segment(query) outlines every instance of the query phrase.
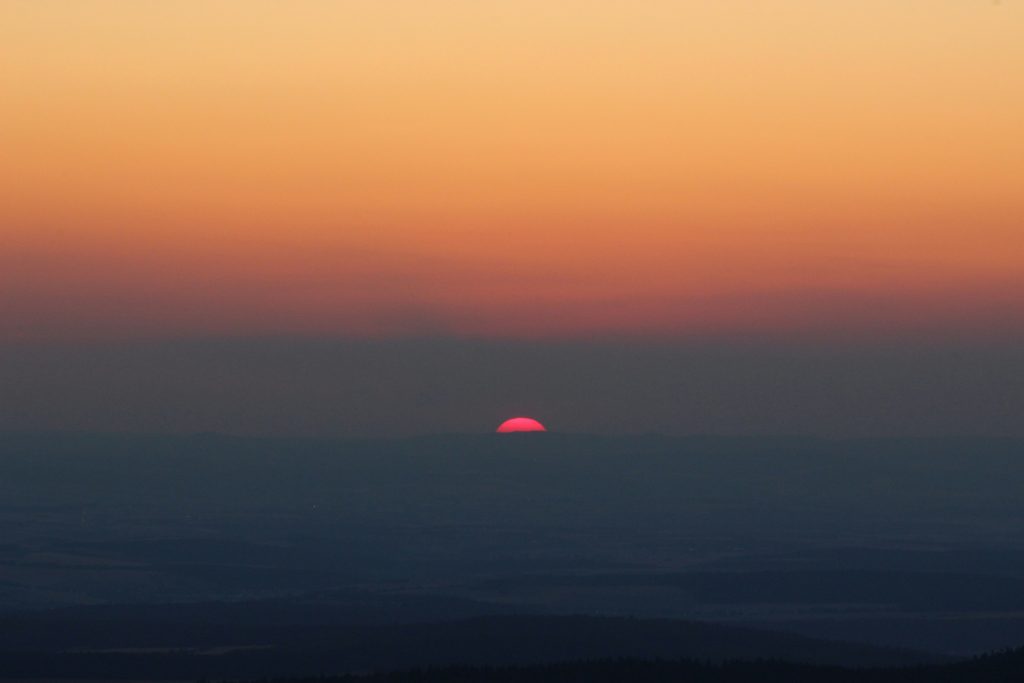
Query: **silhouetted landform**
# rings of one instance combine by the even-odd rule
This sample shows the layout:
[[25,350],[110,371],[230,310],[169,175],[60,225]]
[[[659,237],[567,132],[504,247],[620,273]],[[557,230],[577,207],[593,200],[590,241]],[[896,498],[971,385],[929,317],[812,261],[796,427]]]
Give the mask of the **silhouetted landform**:
[[860,670],[789,663],[776,661],[711,663],[695,661],[663,661],[611,660],[563,663],[528,667],[479,668],[463,667],[428,669],[354,676],[279,679],[269,682],[264,679],[261,683],[650,683],[822,683],[1018,683],[1024,679],[1024,650],[1010,652],[942,666]]
[[[86,622],[48,622],[52,637],[36,632],[37,643],[49,643],[49,651],[20,649],[31,643],[18,641],[17,631],[25,622],[2,622],[0,669],[6,678],[182,679],[204,677],[237,678],[273,675],[326,674],[454,665],[495,666],[609,658],[668,659],[698,658],[707,661],[775,659],[809,663],[858,666],[910,665],[936,661],[935,657],[913,652],[818,640],[788,634],[693,622],[596,617],[494,617],[425,624],[400,624],[372,626],[270,626],[235,629],[228,625],[202,628],[193,636],[193,624],[94,620]],[[193,647],[182,647],[191,637]]]
[[[386,440],[268,439],[219,436],[124,436],[77,434],[0,434],[0,615],[23,624],[7,633],[32,650],[36,633],[60,643],[64,627],[25,623],[25,613],[60,608],[67,622],[88,622],[101,613],[126,640],[102,646],[211,647],[251,645],[264,628],[414,624],[496,615],[607,615],[711,622],[958,656],[1016,646],[1024,639],[1024,440],[983,438],[883,439],[604,437],[552,434],[456,435]],[[199,645],[150,625],[174,622],[179,634],[207,634]],[[216,625],[230,624],[235,640],[225,641]]]
[[[698,505],[725,504],[742,496],[748,505],[742,517],[709,520],[722,529],[751,520],[750,513],[766,513],[779,522],[812,505],[819,515],[803,524],[843,522],[843,526],[864,529],[883,522],[900,529],[911,523],[940,524],[946,516],[972,510],[981,513],[1017,506],[1024,479],[1024,441],[1011,439],[864,439],[837,441],[807,438],[643,437],[602,437],[556,434],[445,436],[389,440],[256,439],[206,435],[183,437],[5,434],[0,441],[0,498],[6,506],[43,507],[105,503],[199,511],[206,509],[319,509],[355,519],[408,517],[411,508],[437,522],[456,512],[455,521],[555,522],[550,513],[562,513],[565,521],[615,522],[645,520],[661,528],[687,522],[673,515]],[[910,517],[884,519],[889,511],[905,511]],[[467,510],[475,510],[483,519],[461,516]],[[942,503],[939,509],[923,508],[927,503]]]
[[484,615],[500,616],[503,611],[510,614],[513,608],[452,598],[410,595],[375,595],[350,591],[332,591],[295,598],[228,602],[86,606],[13,613],[0,616],[0,652],[61,652],[71,650],[210,649],[267,645],[303,645],[311,639],[322,639],[336,632],[348,632],[351,627],[388,627],[400,624],[420,624],[459,621]]
[[715,604],[726,605],[771,602],[795,605],[842,604],[888,605],[918,612],[946,612],[959,610],[984,611],[996,610],[1024,611],[1024,578],[935,572],[808,570],[793,569],[788,571],[737,571],[644,574],[616,574],[508,577],[484,582],[485,587],[506,595],[520,589],[577,589],[584,587],[671,587]]

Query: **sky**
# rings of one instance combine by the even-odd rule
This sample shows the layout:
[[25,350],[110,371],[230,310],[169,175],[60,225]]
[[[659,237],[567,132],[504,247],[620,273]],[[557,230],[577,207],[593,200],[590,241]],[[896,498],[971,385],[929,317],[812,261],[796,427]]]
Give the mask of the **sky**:
[[[343,0],[0,0],[0,381],[0,428],[140,429],[368,433],[474,429],[512,409],[554,411],[565,426],[585,431],[1024,433],[1024,388],[1013,380],[1024,346],[1024,1],[896,0],[751,2],[583,0]],[[839,395],[857,391],[858,400],[830,402],[806,387],[758,413],[749,397],[773,389],[781,354]],[[344,367],[369,356],[407,370],[363,397],[346,392]],[[219,400],[208,389],[211,357],[253,359]],[[719,412],[655,385],[696,372]],[[595,398],[592,383],[611,361],[634,373]],[[447,389],[461,387],[445,407],[408,397]],[[338,379],[321,409],[312,407],[321,376]],[[507,369],[538,362],[533,384]],[[269,396],[267,405],[244,411],[253,390]],[[167,353],[183,363],[168,389]],[[565,375],[568,357],[590,362]],[[90,397],[83,383],[114,389]],[[899,383],[909,361],[916,384]],[[307,358],[317,358],[323,373],[310,375]],[[296,395],[273,402],[283,383]],[[937,395],[922,388],[948,376]]]

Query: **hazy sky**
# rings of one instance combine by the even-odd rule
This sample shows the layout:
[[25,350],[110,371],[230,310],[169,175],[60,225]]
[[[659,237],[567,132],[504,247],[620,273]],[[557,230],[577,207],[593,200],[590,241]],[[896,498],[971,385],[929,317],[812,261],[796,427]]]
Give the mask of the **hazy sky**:
[[0,430],[49,429],[154,432],[219,432],[272,435],[403,435],[448,432],[489,432],[511,415],[533,415],[556,431],[614,433],[804,434],[834,436],[922,435],[1024,435],[1024,349],[1019,345],[782,345],[762,343],[522,342],[442,339],[306,340],[292,338],[271,340],[231,339],[6,347],[0,351]]
[[[77,424],[73,401],[43,359],[104,349],[148,349],[155,369],[164,343],[236,343],[245,350],[261,339],[293,339],[295,349],[333,339],[373,339],[384,348],[405,339],[446,338],[454,345],[547,344],[549,363],[595,336],[614,340],[615,356],[642,377],[658,377],[650,346],[711,349],[715,343],[746,345],[769,369],[774,349],[843,349],[840,359],[871,357],[881,348],[1017,349],[1024,341],[1024,5],[1014,0],[795,0],[756,2],[581,0],[292,0],[0,0],[0,365],[40,402],[34,417],[6,406],[0,427],[63,421],[45,413],[46,387],[66,405],[64,424]],[[1011,423],[981,424],[978,410],[948,408],[952,431],[1013,431]],[[988,385],[965,379],[977,396],[1001,396],[1001,406],[1024,407],[989,363]],[[744,428],[728,411],[692,428]],[[204,420],[170,420],[156,404],[148,422],[188,428]],[[578,416],[579,427],[602,425],[595,406]],[[832,431],[858,431],[871,403],[860,414]],[[376,414],[372,430],[410,423]],[[764,418],[765,429],[789,429],[790,420]],[[472,406],[475,368],[460,396]],[[863,380],[835,373],[836,390]],[[547,401],[540,386],[520,403]],[[254,378],[287,371],[252,367]],[[205,380],[186,374],[194,393]]]

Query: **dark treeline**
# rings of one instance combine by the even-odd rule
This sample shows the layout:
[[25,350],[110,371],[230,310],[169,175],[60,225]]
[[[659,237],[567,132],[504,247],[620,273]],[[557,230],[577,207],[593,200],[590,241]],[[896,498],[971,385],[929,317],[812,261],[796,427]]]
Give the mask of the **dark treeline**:
[[488,667],[451,667],[360,675],[279,679],[263,679],[261,683],[613,683],[915,683],[1018,683],[1024,679],[1024,649],[947,665],[877,669],[859,669],[806,665],[772,661],[711,663],[692,661],[662,661],[616,660],[564,663],[534,666]]

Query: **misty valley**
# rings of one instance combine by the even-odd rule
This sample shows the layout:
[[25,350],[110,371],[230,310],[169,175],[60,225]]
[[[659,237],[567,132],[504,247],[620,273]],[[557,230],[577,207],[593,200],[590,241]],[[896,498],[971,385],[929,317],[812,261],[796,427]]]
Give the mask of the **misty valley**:
[[113,436],[82,434],[6,434],[0,442],[0,608],[0,668],[7,679],[100,678],[171,680],[361,673],[435,667],[474,667],[480,677],[528,675],[517,668],[596,660],[735,662],[769,659],[824,667],[947,667],[975,656],[1024,645],[1024,442],[1011,439],[882,439],[605,437],[543,433],[364,440],[267,439],[220,436]]

